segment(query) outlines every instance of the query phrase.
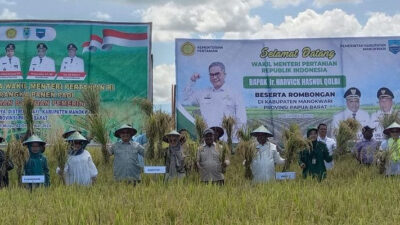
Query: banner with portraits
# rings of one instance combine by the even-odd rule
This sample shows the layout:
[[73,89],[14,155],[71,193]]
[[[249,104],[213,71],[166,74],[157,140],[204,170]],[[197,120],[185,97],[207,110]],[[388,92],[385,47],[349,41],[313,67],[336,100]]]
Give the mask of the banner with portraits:
[[85,116],[86,112],[77,98],[82,89],[95,88],[100,90],[102,104],[112,118],[118,123],[120,118],[126,118],[132,105],[131,100],[135,97],[152,98],[151,23],[119,23],[76,21],[2,21],[0,25],[0,47],[1,51],[0,60],[0,128],[24,130],[26,126],[23,120],[23,113],[21,107],[23,97],[27,95],[32,96],[35,102],[34,118],[36,128],[50,128],[49,118],[53,115],[58,115],[65,124],[66,128],[73,126],[75,116]]
[[354,118],[360,122],[362,126],[369,126],[375,128],[374,137],[381,141],[383,137],[379,120],[386,114],[392,113],[396,108],[396,101],[400,96],[400,37],[363,37],[359,38],[335,38],[248,40],[216,40],[176,39],[176,111],[178,129],[187,128],[191,133],[195,133],[194,122],[196,115],[201,115],[209,127],[220,126],[223,116],[233,116],[236,121],[235,131],[246,124],[263,124],[274,133],[276,139],[280,139],[282,131],[292,123],[298,123],[305,134],[306,129],[324,123],[328,125],[328,136],[334,136],[340,121],[349,118]]

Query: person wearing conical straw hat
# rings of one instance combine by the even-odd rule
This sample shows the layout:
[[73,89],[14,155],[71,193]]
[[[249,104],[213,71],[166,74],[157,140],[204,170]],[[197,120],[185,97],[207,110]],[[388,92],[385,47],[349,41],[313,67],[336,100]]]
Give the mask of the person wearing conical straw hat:
[[[45,176],[45,180],[44,185],[46,187],[50,185],[50,179],[49,170],[48,166],[47,159],[43,154],[45,150],[45,148],[46,142],[36,135],[31,135],[27,140],[23,142],[23,145],[28,147],[29,153],[29,158],[25,164],[24,169],[24,175],[43,175]],[[40,186],[40,184],[28,184],[29,189],[30,187],[34,188]]]
[[387,134],[390,138],[387,141],[387,147],[383,150],[390,151],[391,151],[389,163],[386,169],[386,175],[400,175],[400,137],[399,139],[400,133],[400,125],[396,122],[394,122],[383,131],[386,136]]
[[[9,184],[9,180],[8,171],[13,169],[14,167],[14,165],[10,158],[7,158],[5,153],[4,151],[0,149],[0,188],[5,187],[7,187]],[[0,137],[0,143],[2,143],[4,139],[2,138],[4,137]]]
[[279,152],[278,154],[276,145],[268,141],[268,137],[273,137],[273,134],[265,127],[262,125],[250,133],[252,136],[256,137],[257,141],[257,145],[256,146],[257,152],[251,164],[251,169],[253,176],[253,182],[255,183],[266,182],[272,179],[275,179],[275,164],[283,164],[285,161],[285,159],[281,158]]
[[[96,178],[98,174],[98,170],[93,162],[91,155],[85,148],[88,142],[86,138],[81,135],[77,130],[66,139],[71,146],[71,151],[69,152],[67,161],[64,168],[64,177],[66,185],[71,185],[75,184],[87,186],[95,182]],[[56,172],[59,173],[61,169],[57,168]]]
[[308,128],[307,133],[307,137],[311,142],[310,149],[306,149],[300,152],[299,153],[299,165],[302,169],[303,178],[305,178],[309,175],[317,179],[321,181],[326,178],[326,169],[324,161],[329,162],[333,159],[328,150],[326,144],[322,142],[317,140],[318,128]]
[[219,145],[214,142],[214,131],[211,129],[207,129],[203,132],[204,140],[204,145],[200,146],[197,154],[197,166],[199,169],[200,176],[200,180],[204,183],[210,183],[220,185],[224,185],[224,176],[223,174],[224,168],[230,164],[230,161],[227,159],[223,161],[221,159],[222,150]]
[[183,147],[181,144],[180,139],[181,135],[175,130],[173,130],[165,135],[163,139],[163,141],[168,143],[169,145],[167,149],[165,149],[165,157],[164,155],[166,168],[165,181],[167,181],[173,178],[181,178],[185,177],[185,173],[184,152]]
[[144,147],[136,142],[132,141],[132,137],[137,133],[137,130],[128,124],[124,124],[114,132],[114,136],[121,139],[121,141],[114,143],[110,149],[110,153],[114,155],[114,162],[113,167],[114,171],[114,178],[118,181],[126,181],[133,184],[134,186],[142,180],[140,175],[141,171],[141,165],[139,161],[139,156],[144,157]]
[[214,142],[218,143],[220,139],[224,134],[224,131],[222,127],[216,126],[211,127],[209,128],[212,129],[214,132]]

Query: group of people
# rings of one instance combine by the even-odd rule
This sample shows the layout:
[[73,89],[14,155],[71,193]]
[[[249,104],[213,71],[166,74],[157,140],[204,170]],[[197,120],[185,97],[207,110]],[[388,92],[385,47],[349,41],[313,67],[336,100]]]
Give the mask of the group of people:
[[[33,57],[30,64],[29,68],[29,72],[56,72],[54,59],[46,55],[48,48],[45,43],[40,43],[36,45],[37,52],[37,56]],[[67,47],[68,56],[64,58],[61,64],[59,72],[84,73],[84,60],[76,56],[77,46],[71,42]],[[16,46],[12,43],[8,43],[5,48],[5,56],[0,58],[0,72],[12,72],[21,71],[22,69],[20,64],[20,60],[15,54]]]
[[[110,155],[114,155],[113,171],[115,180],[120,181],[125,181],[134,185],[140,183],[143,164],[142,160],[145,154],[145,147],[132,139],[138,131],[130,125],[124,124],[113,133],[119,140],[108,149]],[[326,136],[327,132],[327,125],[322,123],[316,128],[308,128],[306,135],[310,142],[310,147],[299,152],[298,163],[302,170],[303,178],[310,176],[319,180],[326,178],[327,170],[333,167],[333,154],[336,147],[335,140]],[[85,148],[89,141],[77,130],[72,129],[64,133],[63,137],[68,142],[70,147],[67,160],[62,171],[58,166],[55,172],[63,177],[67,185],[77,184],[86,186],[95,183],[98,172],[90,154]],[[219,140],[225,133],[221,127],[215,126],[205,130],[203,134],[204,142],[198,149],[196,163],[200,176],[201,182],[223,185],[226,168],[230,165],[229,154],[224,155],[222,146]],[[375,154],[379,149],[390,152],[390,161],[386,169],[386,175],[400,175],[400,125],[395,122],[383,131],[389,138],[381,144],[373,139],[374,128],[367,126],[362,127],[363,140],[355,144],[351,152],[361,164],[370,165],[375,161]],[[254,183],[266,182],[275,179],[275,165],[284,163],[285,159],[281,157],[276,145],[268,140],[274,135],[265,126],[261,126],[250,133],[256,140],[256,151],[251,164],[252,179]],[[168,147],[164,151],[165,166],[166,168],[165,181],[186,177],[186,168],[185,161],[186,153],[185,146],[186,136],[182,134],[185,130],[178,131],[174,130],[164,135],[163,141],[168,143]],[[33,135],[23,142],[29,152],[29,158],[26,162],[24,169],[24,175],[43,175],[45,179],[42,185],[49,186],[50,182],[49,170],[47,160],[44,154],[46,142],[35,135]],[[0,150],[1,187],[8,186],[9,180],[7,171],[13,169],[14,165],[10,159],[6,157],[4,152]],[[38,186],[38,184],[28,184],[32,186]],[[1,143],[4,138],[0,138]]]

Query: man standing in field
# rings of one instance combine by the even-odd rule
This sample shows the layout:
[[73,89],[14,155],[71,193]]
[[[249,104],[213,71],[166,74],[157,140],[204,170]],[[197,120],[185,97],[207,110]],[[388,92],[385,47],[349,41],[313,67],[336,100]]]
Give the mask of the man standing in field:
[[[221,126],[222,121],[224,116],[232,116],[236,122],[234,130],[236,132],[240,128],[247,123],[247,119],[246,110],[240,92],[232,89],[225,84],[225,79],[227,75],[224,64],[220,62],[214,62],[209,65],[209,79],[212,86],[201,90],[195,91],[194,86],[197,80],[201,78],[200,73],[195,73],[191,76],[189,85],[184,90],[185,97],[184,102],[191,105],[198,105],[202,116],[205,120],[208,126],[208,127]],[[233,142],[237,142],[236,137]]]
[[[327,125],[323,123],[320,123],[317,128],[318,130],[318,136],[317,140],[326,144],[330,156],[334,155],[333,154],[333,152],[336,148],[336,141],[332,138],[327,137]],[[333,160],[330,162],[326,162],[325,160],[325,166],[327,170],[328,170],[332,169],[334,164]]]
[[356,158],[361,164],[370,165],[372,164],[374,160],[374,156],[377,151],[379,147],[379,143],[378,142],[374,140],[373,136],[374,128],[372,128],[367,125],[362,128],[363,140],[359,142],[358,141],[354,147],[353,146],[352,152],[355,156]]
[[197,160],[197,165],[199,169],[200,177],[201,181],[205,183],[211,182],[213,184],[223,185],[224,183],[223,167],[229,166],[229,160],[221,160],[222,149],[214,141],[214,131],[211,129],[206,129],[203,134],[205,144],[201,146],[198,151]]

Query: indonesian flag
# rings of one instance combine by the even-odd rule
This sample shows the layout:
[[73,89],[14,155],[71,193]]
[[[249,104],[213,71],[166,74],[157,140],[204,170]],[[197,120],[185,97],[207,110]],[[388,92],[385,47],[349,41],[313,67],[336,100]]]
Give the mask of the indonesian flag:
[[103,39],[97,35],[91,35],[90,40],[91,41],[85,42],[82,44],[83,50],[83,52],[89,52],[87,51],[94,52],[98,49],[102,49]]
[[115,30],[109,29],[103,29],[103,38],[96,35],[91,35],[90,41],[82,43],[83,53],[88,51],[93,52],[97,50],[97,49],[101,50],[106,51],[111,49],[113,45],[128,47],[145,47],[149,46],[148,33],[127,33]]

